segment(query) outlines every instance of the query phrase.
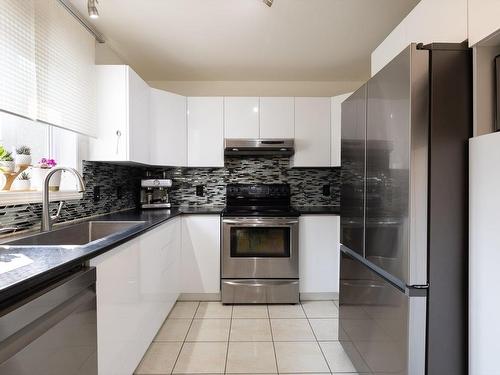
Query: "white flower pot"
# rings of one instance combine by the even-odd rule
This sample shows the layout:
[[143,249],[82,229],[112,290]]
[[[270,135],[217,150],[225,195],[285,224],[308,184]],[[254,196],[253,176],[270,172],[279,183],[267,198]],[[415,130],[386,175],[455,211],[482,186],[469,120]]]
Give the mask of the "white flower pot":
[[15,157],[15,161],[16,165],[31,165],[32,159],[31,155],[22,155],[16,154]]
[[29,191],[31,186],[31,181],[29,180],[22,180],[16,179],[13,183],[11,189],[11,190],[22,191]]
[[3,172],[5,172],[9,173],[10,172],[14,172],[15,168],[15,162],[13,161],[0,161],[0,167]]
[[[35,190],[41,191],[43,187],[44,180],[47,175],[52,169],[46,168],[39,168],[37,167],[32,169],[32,188],[37,189]],[[49,191],[58,191],[59,189],[61,177],[61,171],[59,170],[54,173],[51,177],[49,184]]]

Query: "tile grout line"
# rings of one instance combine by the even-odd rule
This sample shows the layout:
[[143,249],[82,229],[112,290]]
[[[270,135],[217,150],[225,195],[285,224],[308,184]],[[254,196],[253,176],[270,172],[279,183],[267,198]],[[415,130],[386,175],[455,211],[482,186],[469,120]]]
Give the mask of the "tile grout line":
[[187,339],[187,337],[188,335],[198,310],[201,303],[198,300],[198,304],[194,313],[191,319],[191,320],[190,324],[183,341],[180,349],[177,355],[176,359],[174,363],[171,371],[170,374],[174,374],[174,370],[179,358]]
[[228,358],[230,341],[232,325],[234,308],[234,305],[231,305],[231,310],[230,323],[228,336],[227,341],[226,356],[225,361],[223,374],[226,374],[227,368]]
[[268,320],[271,334],[271,339],[273,347],[275,361],[276,369],[277,374],[280,374],[278,366],[277,355],[276,351],[274,338],[271,321],[269,310],[269,305],[267,305]]
[[314,330],[311,323],[310,322],[309,317],[306,312],[301,302],[301,307],[305,315],[310,328],[316,341],[316,343],[318,346],[326,363],[329,370],[331,374],[333,374],[333,370],[332,370],[328,361],[322,348]]

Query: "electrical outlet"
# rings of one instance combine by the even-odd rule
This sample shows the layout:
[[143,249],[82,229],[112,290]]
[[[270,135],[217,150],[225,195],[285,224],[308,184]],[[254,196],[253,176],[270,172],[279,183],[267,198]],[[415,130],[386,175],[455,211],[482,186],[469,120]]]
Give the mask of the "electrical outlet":
[[331,185],[330,184],[326,184],[322,186],[322,192],[323,196],[330,196]]
[[100,201],[101,197],[101,193],[100,186],[94,186],[93,191],[93,201],[96,202]]
[[196,185],[196,196],[201,197],[205,196],[204,195],[204,185]]
[[116,197],[117,199],[121,199],[123,197],[123,193],[122,188],[121,186],[116,186]]

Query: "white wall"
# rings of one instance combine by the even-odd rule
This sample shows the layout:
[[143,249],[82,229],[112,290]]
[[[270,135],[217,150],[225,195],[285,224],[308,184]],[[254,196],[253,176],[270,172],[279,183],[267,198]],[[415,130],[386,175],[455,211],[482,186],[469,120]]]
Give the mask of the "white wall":
[[100,43],[96,41],[95,44],[95,64],[100,65],[123,65],[128,63],[107,43]]
[[334,96],[354,91],[365,82],[355,81],[251,81],[148,81],[149,85],[155,88],[161,89],[187,96]]
[[443,42],[462,42],[466,40],[468,35],[467,24],[467,0],[422,0],[408,15],[387,37],[373,52],[371,56],[371,72],[373,76],[408,45],[413,42],[420,43]]

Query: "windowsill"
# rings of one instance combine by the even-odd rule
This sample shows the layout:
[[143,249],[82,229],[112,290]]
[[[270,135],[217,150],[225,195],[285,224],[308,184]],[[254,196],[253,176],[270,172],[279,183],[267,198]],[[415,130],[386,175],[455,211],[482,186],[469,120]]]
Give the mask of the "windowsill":
[[[15,205],[33,203],[42,203],[42,191],[0,191],[0,206],[11,205]],[[83,198],[83,194],[76,191],[53,191],[55,192],[50,192],[49,197],[50,201],[73,200],[78,200]]]

